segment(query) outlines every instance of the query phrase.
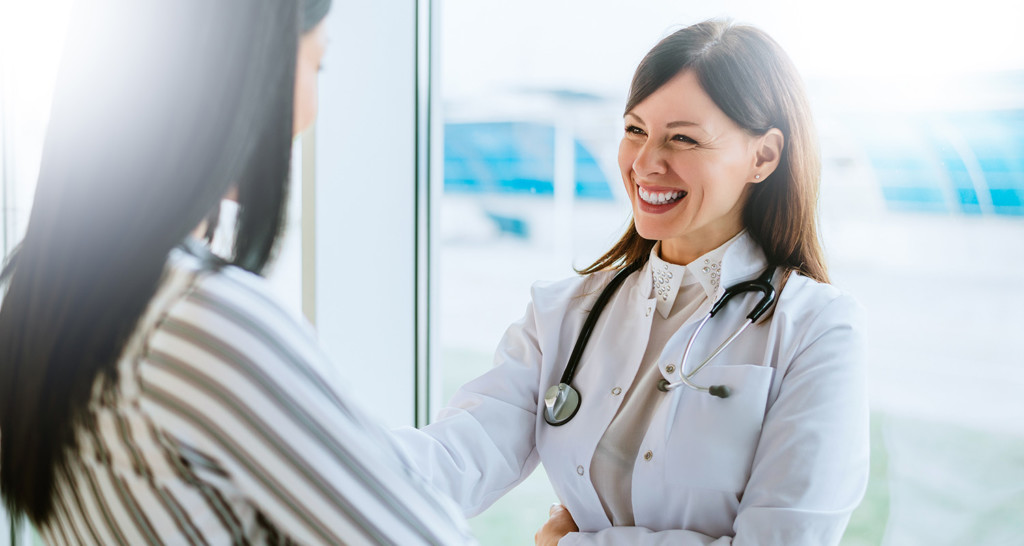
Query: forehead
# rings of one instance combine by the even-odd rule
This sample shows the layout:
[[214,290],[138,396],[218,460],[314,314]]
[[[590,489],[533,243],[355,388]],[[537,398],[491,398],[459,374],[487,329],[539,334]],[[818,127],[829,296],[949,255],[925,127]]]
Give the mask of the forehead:
[[678,121],[691,122],[710,132],[718,132],[738,127],[714,102],[699,84],[696,74],[692,71],[687,70],[678,74],[638,104],[629,112],[641,118],[644,123],[653,126],[661,126]]

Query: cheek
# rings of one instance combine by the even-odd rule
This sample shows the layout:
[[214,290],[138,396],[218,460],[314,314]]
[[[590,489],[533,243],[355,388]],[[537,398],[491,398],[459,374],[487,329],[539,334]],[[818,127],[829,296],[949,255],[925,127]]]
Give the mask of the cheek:
[[309,76],[304,92],[304,97],[306,112],[309,118],[308,121],[311,123],[316,117],[318,109],[318,79],[315,72]]
[[745,189],[750,185],[745,182],[743,174],[732,170],[720,170],[716,179],[717,183],[707,185],[704,189],[705,200],[709,207],[720,212],[732,210],[742,205],[746,197]]
[[635,159],[635,151],[629,142],[624,139],[620,143],[618,154],[618,162],[623,182],[627,189],[627,191],[631,191],[633,184],[631,180],[632,167]]
[[318,104],[317,97],[317,84],[316,71],[305,66],[300,66],[297,72],[294,99],[294,133],[298,134],[309,127],[315,118]]
[[746,168],[741,156],[734,154],[728,156],[720,155],[701,162],[693,167],[692,177],[706,182],[702,184],[704,193],[713,199],[734,200],[746,184]]

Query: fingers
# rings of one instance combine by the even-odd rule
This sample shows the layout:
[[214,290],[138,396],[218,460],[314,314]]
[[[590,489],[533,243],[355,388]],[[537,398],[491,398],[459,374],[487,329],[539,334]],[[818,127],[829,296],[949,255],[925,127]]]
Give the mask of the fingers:
[[578,528],[568,511],[564,506],[559,503],[553,503],[549,508],[549,519],[535,535],[535,544],[547,546],[555,544],[568,533],[578,531]]

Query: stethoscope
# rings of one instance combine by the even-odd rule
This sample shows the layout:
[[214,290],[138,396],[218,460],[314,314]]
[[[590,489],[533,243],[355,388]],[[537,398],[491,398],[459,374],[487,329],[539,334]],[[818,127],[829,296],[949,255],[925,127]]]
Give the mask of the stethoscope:
[[[770,264],[760,276],[753,280],[738,283],[728,288],[699,324],[687,343],[679,368],[679,381],[673,382],[663,379],[659,383],[658,390],[669,391],[683,386],[721,398],[730,397],[731,389],[725,385],[713,385],[706,387],[694,383],[690,380],[718,355],[750,325],[758,320],[775,302],[775,290],[771,282],[776,266]],[[579,392],[570,384],[590,336],[600,314],[614,293],[626,278],[641,267],[642,263],[636,262],[621,269],[599,295],[581,330],[559,383],[550,387],[545,394],[544,418],[547,423],[554,426],[560,426],[572,419],[579,410],[581,399]],[[762,298],[748,315],[745,323],[739,328],[690,373],[685,372],[685,366],[695,339],[707,322],[733,297],[746,292],[762,292]]]

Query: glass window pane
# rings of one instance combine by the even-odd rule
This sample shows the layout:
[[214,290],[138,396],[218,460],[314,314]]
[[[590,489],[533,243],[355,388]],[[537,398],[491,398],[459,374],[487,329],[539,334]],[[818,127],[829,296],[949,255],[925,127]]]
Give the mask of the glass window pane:
[[[814,1],[715,1],[696,4],[662,0],[638,3],[529,0],[508,5],[446,0],[441,15],[444,175],[434,245],[439,265],[436,332],[446,401],[461,384],[487,370],[503,330],[524,313],[533,281],[561,279],[590,264],[611,246],[629,223],[629,209],[616,160],[623,106],[633,70],[649,48],[675,28],[723,15],[767,30],[791,56],[807,83],[822,146],[821,228],[833,283],[858,298],[869,316],[868,360],[872,411],[872,471],[866,498],[853,517],[843,544],[998,543],[1024,531],[1019,519],[1007,515],[1023,506],[1024,406],[1010,402],[1024,384],[1018,339],[1024,320],[1015,310],[1024,307],[1024,147],[1024,50],[1007,42],[1020,9],[992,0],[960,5],[926,19],[910,0],[875,0],[852,11]],[[555,499],[541,470],[472,522],[483,544],[528,544]],[[945,30],[956,28],[961,38],[951,42]]]
[[72,4],[72,0],[57,0],[43,4],[28,2],[6,2],[0,5],[0,186],[0,198],[3,208],[0,212],[0,247],[5,255],[20,239],[27,223],[32,201],[58,66]]

